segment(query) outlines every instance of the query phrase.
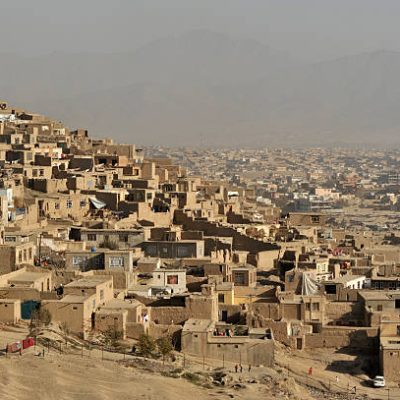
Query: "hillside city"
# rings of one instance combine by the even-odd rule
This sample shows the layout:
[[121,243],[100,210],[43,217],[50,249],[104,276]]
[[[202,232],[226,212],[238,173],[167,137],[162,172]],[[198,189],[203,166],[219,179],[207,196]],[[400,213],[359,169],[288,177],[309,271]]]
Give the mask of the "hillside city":
[[[98,139],[85,129],[71,130],[58,120],[0,102],[0,334],[2,355],[21,364],[28,357],[43,357],[43,362],[80,349],[78,353],[138,363],[158,359],[160,369],[173,365],[164,379],[183,377],[219,397],[250,398],[308,398],[313,399],[400,398],[400,168],[400,153],[397,149],[377,150],[334,148],[178,148],[158,146],[144,148],[129,144],[120,144],[109,138]],[[206,369],[213,377],[203,384]]]

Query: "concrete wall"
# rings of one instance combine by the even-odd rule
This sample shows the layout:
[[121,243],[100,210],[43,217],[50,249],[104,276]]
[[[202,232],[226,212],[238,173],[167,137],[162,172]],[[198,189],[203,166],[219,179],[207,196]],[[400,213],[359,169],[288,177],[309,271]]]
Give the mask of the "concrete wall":
[[185,306],[181,307],[168,306],[154,307],[150,307],[151,320],[160,324],[182,324],[189,319],[192,318],[208,319],[216,321],[218,320],[218,305],[216,296],[209,297],[203,296],[186,297]]
[[30,300],[39,301],[41,300],[41,294],[37,289],[31,288],[21,288],[13,287],[15,288],[8,287],[10,288],[0,288],[0,298],[7,299],[19,299],[22,301],[26,301]]
[[96,312],[95,319],[95,327],[96,331],[103,333],[107,332],[109,330],[115,330],[116,332],[120,332],[122,336],[121,339],[125,341],[127,334],[127,330],[126,330],[128,311],[126,310],[120,310],[116,311],[104,310],[105,311]]
[[380,360],[381,372],[387,381],[398,382],[400,381],[400,351],[397,349],[381,349],[380,354]]
[[64,294],[66,295],[89,296],[95,295],[96,302],[96,306],[103,305],[108,301],[114,298],[113,288],[112,277],[110,277],[111,279],[104,282],[100,282],[94,287],[84,287],[77,284],[77,286],[70,286],[68,285],[64,287]]
[[363,309],[360,303],[350,302],[327,302],[325,308],[325,315],[327,320],[336,321],[340,320],[341,321],[363,321],[364,317]]
[[204,257],[204,241],[186,242],[167,242],[163,241],[159,242],[155,241],[150,241],[148,242],[144,242],[140,245],[146,256],[152,257],[167,258],[199,258]]
[[255,328],[264,327],[268,327],[268,320],[276,320],[280,319],[279,304],[275,303],[264,303],[258,302],[260,303],[251,303],[247,305],[248,312],[247,315],[247,324],[251,327]]
[[15,270],[16,266],[16,252],[14,247],[6,245],[0,245],[0,258],[2,261],[0,265],[0,274],[5,274]]
[[0,322],[10,324],[14,324],[18,323],[21,319],[21,301],[19,300],[0,300]]
[[212,337],[209,332],[182,332],[182,350],[184,353],[199,357],[203,357],[220,361],[222,366],[223,361],[232,362],[255,366],[264,365],[262,366],[272,367],[274,362],[274,340],[264,340],[250,339],[247,337],[234,337],[230,338],[224,337]]
[[85,337],[87,333],[91,328],[91,315],[94,310],[92,304],[95,296],[90,296],[85,302],[79,303],[71,302],[71,303],[55,300],[43,301],[41,307],[49,311],[52,317],[52,321],[60,324],[64,324],[69,328],[70,332],[80,336]]
[[305,348],[318,348],[329,347],[340,348],[345,347],[367,349],[372,349],[376,348],[378,337],[378,328],[361,328],[339,327],[323,327],[320,333],[305,334]]

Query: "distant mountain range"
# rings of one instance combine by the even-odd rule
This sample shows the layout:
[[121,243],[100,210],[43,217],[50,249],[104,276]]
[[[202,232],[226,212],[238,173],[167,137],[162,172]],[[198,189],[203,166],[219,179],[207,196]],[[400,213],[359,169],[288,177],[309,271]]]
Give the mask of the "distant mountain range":
[[205,31],[193,31],[181,36],[164,38],[153,42],[134,52],[122,54],[104,53],[67,54],[57,53],[28,57],[12,54],[1,54],[0,97],[12,104],[49,115],[65,122],[69,127],[87,127],[94,136],[108,136],[120,141],[140,144],[241,146],[320,145],[400,145],[400,53],[381,51],[359,54],[316,64],[304,65],[282,53],[254,41],[235,39],[221,34]]

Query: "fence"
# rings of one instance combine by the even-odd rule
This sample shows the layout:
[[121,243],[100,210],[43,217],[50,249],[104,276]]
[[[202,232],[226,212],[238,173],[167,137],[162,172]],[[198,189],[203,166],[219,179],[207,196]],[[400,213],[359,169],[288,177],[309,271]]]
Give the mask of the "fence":
[[[333,379],[322,382],[315,377],[308,371],[301,374],[290,369],[289,365],[284,366],[281,364],[279,365],[287,370],[287,376],[292,378],[301,386],[305,386],[312,391],[315,390],[333,396],[337,394],[341,395],[348,399],[355,399],[392,400],[400,400],[400,384],[398,388],[391,387],[381,388],[373,388],[371,382],[365,382],[355,385],[349,382],[345,383],[340,380],[346,381],[340,374],[339,380]],[[366,388],[369,384],[369,388]]]

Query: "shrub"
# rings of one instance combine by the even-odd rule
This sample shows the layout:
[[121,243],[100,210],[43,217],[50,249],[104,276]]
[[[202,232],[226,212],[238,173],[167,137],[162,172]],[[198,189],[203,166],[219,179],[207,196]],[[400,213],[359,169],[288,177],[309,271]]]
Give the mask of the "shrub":
[[156,344],[153,339],[152,337],[147,334],[141,334],[138,341],[137,347],[139,354],[140,354],[144,356],[152,356],[154,352],[156,349]]
[[165,357],[170,355],[174,348],[172,342],[171,337],[169,336],[163,336],[165,337],[160,337],[156,342],[158,351],[162,356],[164,362],[165,358]]
[[123,337],[123,333],[115,328],[111,327],[106,330],[106,331],[102,333],[102,340],[104,345],[114,347],[114,348],[119,346],[119,342],[122,338]]
[[39,308],[33,311],[31,315],[31,324],[30,322],[31,327],[48,326],[51,322],[52,318],[50,312],[46,309],[39,307]]

